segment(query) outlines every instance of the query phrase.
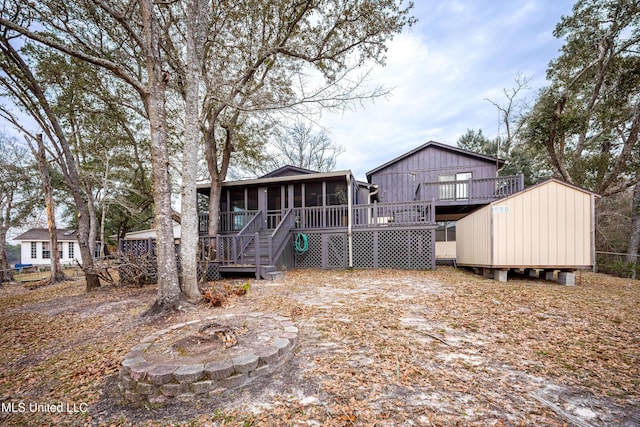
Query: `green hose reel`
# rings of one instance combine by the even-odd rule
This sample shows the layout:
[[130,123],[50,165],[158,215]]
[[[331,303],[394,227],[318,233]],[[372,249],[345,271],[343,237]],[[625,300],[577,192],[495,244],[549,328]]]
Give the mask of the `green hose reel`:
[[295,249],[297,254],[303,254],[307,252],[309,247],[308,237],[307,235],[302,233],[298,233],[295,240]]

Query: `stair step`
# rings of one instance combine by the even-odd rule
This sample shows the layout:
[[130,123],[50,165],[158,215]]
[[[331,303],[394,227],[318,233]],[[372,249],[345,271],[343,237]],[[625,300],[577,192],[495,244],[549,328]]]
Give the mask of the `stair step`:
[[265,280],[272,281],[278,280],[282,278],[283,276],[283,272],[281,271],[269,271],[271,272],[266,272],[262,273],[262,275]]

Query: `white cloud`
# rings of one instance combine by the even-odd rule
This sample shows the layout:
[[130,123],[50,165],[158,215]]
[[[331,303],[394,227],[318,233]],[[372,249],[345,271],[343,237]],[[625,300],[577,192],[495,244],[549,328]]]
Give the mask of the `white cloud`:
[[485,1],[459,0],[447,2],[417,2],[415,12],[420,20],[414,29],[396,37],[389,47],[386,66],[373,71],[371,75],[372,87],[380,84],[394,89],[387,99],[380,99],[362,109],[341,114],[325,114],[320,121],[331,133],[332,139],[346,147],[347,151],[339,157],[338,168],[343,169],[351,168],[358,178],[364,178],[365,172],[429,140],[435,140],[453,145],[468,128],[481,129],[488,135],[495,135],[498,129],[498,116],[496,110],[485,98],[501,100],[503,88],[513,87],[515,75],[524,73],[532,77],[533,95],[545,82],[545,72],[548,62],[556,56],[561,43],[550,34],[561,16],[570,13],[572,4],[567,0],[552,3],[540,0],[521,3],[506,1]]

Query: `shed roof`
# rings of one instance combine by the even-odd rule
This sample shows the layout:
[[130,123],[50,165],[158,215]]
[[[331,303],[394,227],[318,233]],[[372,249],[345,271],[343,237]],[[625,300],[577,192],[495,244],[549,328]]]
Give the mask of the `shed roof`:
[[[13,240],[18,241],[50,241],[48,229],[44,228],[33,228],[29,230],[13,239]],[[56,232],[58,241],[78,241],[78,234],[77,230],[73,229],[57,229]]]
[[[380,166],[366,173],[367,178],[369,179],[371,175],[389,166],[415,154],[427,148],[432,147],[449,151],[462,155],[479,159],[494,163],[496,162],[496,158],[456,147],[438,142],[434,141],[428,141],[428,142],[387,162]],[[504,165],[505,161],[498,158],[497,160],[500,165]]]
[[594,195],[596,197],[602,197],[599,195],[591,191],[559,179],[555,178],[550,178],[539,183],[512,194],[490,203],[490,205],[494,205],[499,204],[505,201],[535,189],[552,183],[556,183],[590,195]]

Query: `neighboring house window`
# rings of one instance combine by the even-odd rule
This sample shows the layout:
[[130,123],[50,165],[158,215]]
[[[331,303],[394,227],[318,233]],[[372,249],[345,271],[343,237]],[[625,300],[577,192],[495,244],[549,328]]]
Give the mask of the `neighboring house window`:
[[465,200],[469,198],[469,182],[472,178],[472,172],[465,172],[463,173],[439,175],[439,196],[440,200]]
[[51,258],[50,249],[50,242],[42,242],[42,258],[45,259],[49,259]]
[[437,221],[436,237],[436,241],[441,242],[451,242],[456,241],[456,221]]
[[37,242],[31,242],[31,259],[37,259]]
[[59,258],[62,259],[64,258],[63,251],[63,244],[62,242],[58,242],[58,246]]
[[68,245],[68,258],[70,259],[74,259],[74,244],[73,242],[69,242]]

